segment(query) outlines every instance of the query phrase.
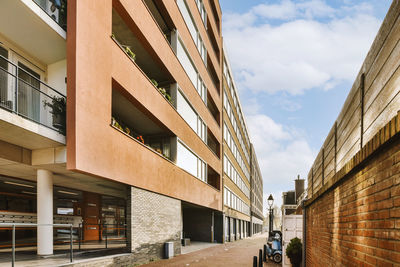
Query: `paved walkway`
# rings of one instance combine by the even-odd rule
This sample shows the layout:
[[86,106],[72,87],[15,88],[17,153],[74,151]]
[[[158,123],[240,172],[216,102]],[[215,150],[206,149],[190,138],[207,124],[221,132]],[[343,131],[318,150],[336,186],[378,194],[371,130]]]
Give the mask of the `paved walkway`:
[[190,245],[188,246],[182,246],[181,250],[181,254],[186,254],[194,252],[200,250],[220,245],[221,244],[215,243],[204,242],[192,241]]
[[[253,267],[253,256],[258,256],[259,251],[263,246],[266,240],[267,234],[257,235],[257,236],[233,242],[223,244],[186,254],[177,256],[171,259],[163,260],[140,266],[143,267],[153,267],[157,266],[178,267],[193,267],[191,266],[200,267],[209,267],[228,266],[247,267],[245,266]],[[264,264],[264,266],[276,267],[281,265],[269,262]]]

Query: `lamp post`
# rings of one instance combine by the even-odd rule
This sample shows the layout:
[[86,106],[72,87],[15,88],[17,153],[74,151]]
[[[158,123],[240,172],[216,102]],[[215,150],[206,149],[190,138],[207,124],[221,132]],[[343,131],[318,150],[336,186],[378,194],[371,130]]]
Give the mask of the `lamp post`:
[[274,200],[273,196],[272,195],[271,193],[267,200],[268,201],[269,209],[269,234],[270,236],[273,229],[273,211],[272,207]]

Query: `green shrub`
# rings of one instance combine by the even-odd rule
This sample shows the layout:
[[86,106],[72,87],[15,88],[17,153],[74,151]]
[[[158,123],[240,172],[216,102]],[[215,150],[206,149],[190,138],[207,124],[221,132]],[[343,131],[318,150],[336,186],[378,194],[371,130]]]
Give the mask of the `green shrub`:
[[129,57],[131,57],[134,61],[136,56],[129,47],[125,47],[125,50]]
[[302,244],[300,239],[296,237],[292,239],[291,240],[286,249],[286,256],[290,259],[292,266],[297,267],[298,267],[301,265],[302,257]]

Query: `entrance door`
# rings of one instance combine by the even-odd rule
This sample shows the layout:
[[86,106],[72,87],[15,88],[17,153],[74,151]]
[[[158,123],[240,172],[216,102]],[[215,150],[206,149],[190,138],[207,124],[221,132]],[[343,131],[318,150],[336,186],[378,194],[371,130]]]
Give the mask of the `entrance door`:
[[282,266],[291,266],[290,260],[286,255],[286,248],[288,244],[289,244],[291,239],[297,237],[302,240],[302,236],[303,216],[301,215],[284,215],[283,218],[282,227],[283,231],[282,236],[283,234],[282,251],[283,255]]
[[94,240],[100,240],[100,217],[101,199],[100,195],[94,193],[84,192],[83,197],[83,212],[84,232],[83,236],[85,241]]

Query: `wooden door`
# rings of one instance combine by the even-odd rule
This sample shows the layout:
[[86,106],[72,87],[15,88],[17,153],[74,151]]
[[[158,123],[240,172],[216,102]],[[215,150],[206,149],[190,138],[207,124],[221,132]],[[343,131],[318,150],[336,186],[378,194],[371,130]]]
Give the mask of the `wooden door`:
[[85,241],[96,240],[100,240],[100,231],[101,227],[100,222],[101,197],[99,194],[84,192],[83,197],[83,207],[82,207],[84,227],[84,232],[83,237]]

